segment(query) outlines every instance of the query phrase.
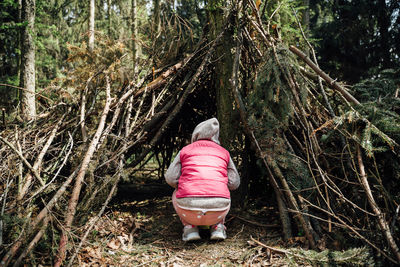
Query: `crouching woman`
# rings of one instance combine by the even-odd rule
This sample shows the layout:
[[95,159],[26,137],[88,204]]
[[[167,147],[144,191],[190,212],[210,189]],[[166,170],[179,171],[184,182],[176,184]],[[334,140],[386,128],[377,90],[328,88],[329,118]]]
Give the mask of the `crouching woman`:
[[228,151],[220,145],[219,138],[219,123],[216,117],[203,122],[196,126],[192,134],[191,144],[182,148],[176,156],[165,174],[166,183],[175,188],[172,198],[172,202],[176,212],[184,226],[182,239],[185,241],[192,241],[200,239],[198,226],[210,226],[210,240],[223,240],[227,238],[224,222],[231,206],[230,191],[237,189],[240,183],[240,177],[236,168]]

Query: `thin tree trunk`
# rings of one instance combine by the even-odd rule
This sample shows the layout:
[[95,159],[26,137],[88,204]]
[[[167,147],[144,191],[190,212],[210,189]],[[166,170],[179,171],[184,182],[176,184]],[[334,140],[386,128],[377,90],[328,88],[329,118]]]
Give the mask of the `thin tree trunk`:
[[304,6],[302,22],[303,26],[303,28],[305,31],[306,36],[309,29],[310,15],[310,11],[309,7],[310,3],[310,0],[303,0],[303,6]]
[[312,249],[316,249],[316,246],[314,238],[312,234],[312,230],[310,226],[307,222],[304,215],[302,214],[300,210],[297,202],[289,186],[278,165],[275,160],[271,157],[272,156],[268,154],[266,155],[268,166],[270,166],[275,174],[280,180],[283,187],[284,193],[286,194],[288,202],[292,207],[294,211],[298,214],[297,218],[299,223],[299,227],[302,227],[305,233],[305,235],[309,242]]
[[156,37],[158,33],[160,25],[160,0],[153,0],[153,19],[152,31],[153,37]]
[[383,68],[388,68],[392,67],[391,65],[391,61],[390,42],[390,37],[389,30],[391,22],[389,21],[391,20],[390,16],[386,2],[388,2],[385,0],[379,0],[377,4],[378,6],[378,15],[377,19],[380,36],[380,49],[381,51]]
[[117,187],[119,179],[120,179],[122,170],[122,166],[119,170],[118,177],[114,182],[114,183],[110,191],[106,200],[101,209],[95,217],[94,221],[92,221],[92,222],[81,239],[77,249],[76,248],[75,252],[69,261],[67,267],[69,267],[73,265],[74,261],[82,246],[85,242],[87,238],[87,237],[97,222],[101,217],[108,205]]
[[[309,9],[310,0],[303,0],[303,6],[304,8],[302,14],[302,29],[304,30],[304,34],[307,39],[308,37],[309,28],[310,18],[310,7]],[[305,49],[307,56],[310,56],[310,49],[308,48]]]
[[132,45],[132,61],[133,73],[136,73],[136,69],[137,51],[136,40],[137,42],[137,0],[131,0],[131,25]]
[[35,0],[22,0],[22,20],[27,22],[27,26],[23,30],[22,34],[21,47],[22,54],[21,55],[20,85],[21,88],[24,88],[22,92],[22,103],[21,108],[24,119],[28,121],[35,118],[36,114],[35,91],[35,55],[34,32],[35,10]]
[[111,38],[112,28],[112,22],[111,15],[112,11],[111,6],[111,0],[108,0],[107,4],[107,8],[108,24],[108,33]]
[[[21,23],[22,23],[22,0],[18,0],[18,22]],[[21,55],[18,59],[17,64],[18,64],[17,67],[18,72],[17,76],[20,77],[21,77],[21,73],[22,57]],[[19,46],[21,50],[22,48],[22,30],[21,30],[19,31],[18,32],[18,44]],[[19,101],[21,98],[21,93],[20,95],[21,90],[17,89],[19,90],[16,90],[16,97]],[[20,83],[21,85],[21,82]]]
[[14,267],[21,266],[22,261],[27,255],[37,244],[40,240],[44,234],[47,228],[48,222],[49,222],[51,217],[46,217],[41,228],[37,234],[35,236],[32,241],[28,244],[26,248],[21,254],[13,265]]
[[[47,204],[34,219],[32,219],[28,228],[33,230],[38,226],[41,221],[49,216],[49,213],[62,195],[64,194],[67,188],[72,181],[75,176],[76,172],[75,170],[63,184],[58,190],[52,198]],[[1,265],[7,266],[9,262],[15,255],[23,243],[22,237],[21,239],[17,240],[4,256],[1,261]]]
[[90,0],[89,11],[89,32],[88,47],[89,51],[93,51],[94,47],[95,35],[94,36],[95,24],[95,0]]

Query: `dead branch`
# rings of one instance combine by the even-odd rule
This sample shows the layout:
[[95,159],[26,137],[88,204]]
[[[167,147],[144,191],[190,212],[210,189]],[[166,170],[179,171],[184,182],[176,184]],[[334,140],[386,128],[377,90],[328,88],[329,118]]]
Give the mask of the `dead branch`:
[[[294,8],[292,6],[292,9],[299,27],[301,31],[302,35],[308,46],[312,54],[315,65],[319,68],[318,63],[316,56],[315,51],[313,47],[310,43],[304,32],[301,24],[299,20],[296,12]],[[335,115],[335,113],[332,108],[330,104],[324,89],[322,82],[321,76],[318,75],[317,78],[318,84],[322,95],[326,106],[331,116],[334,117]]]
[[65,220],[65,230],[63,230],[60,240],[58,257],[55,263],[55,266],[60,267],[65,257],[66,246],[68,242],[67,234],[66,231],[70,231],[72,223],[76,210],[78,200],[82,185],[83,180],[90,162],[97,146],[103,131],[105,124],[106,118],[108,114],[110,107],[111,102],[110,89],[110,84],[108,75],[106,75],[106,102],[104,106],[103,112],[96,132],[82,161],[81,167],[77,175],[75,184],[73,190],[72,195],[69,201],[67,212]]
[[289,252],[286,250],[280,249],[268,246],[261,242],[255,239],[251,236],[250,238],[254,243],[258,244],[258,245],[273,251],[277,253],[283,254],[285,255]]
[[89,89],[89,84],[90,86],[91,80],[96,76],[91,76],[87,81],[84,89],[81,94],[81,98],[80,117],[80,123],[82,138],[83,142],[86,143],[88,137],[85,123],[86,111],[85,113],[86,107],[86,99],[87,93]]
[[159,88],[166,84],[168,82],[167,78],[172,75],[176,73],[181,67],[185,65],[192,59],[194,54],[192,54],[174,65],[167,70],[158,77],[144,87],[140,89],[135,93],[134,98],[138,97],[139,96],[146,90],[150,92]]
[[5,225],[4,224],[3,218],[5,210],[7,199],[8,192],[11,184],[13,180],[9,181],[9,178],[7,178],[7,182],[6,182],[4,191],[2,195],[3,201],[1,208],[0,217],[0,246],[4,245],[3,244],[3,229]]
[[290,219],[288,214],[287,207],[284,201],[284,198],[282,194],[278,184],[275,179],[263,155],[262,151],[254,134],[252,130],[248,127],[247,120],[247,116],[244,104],[240,95],[238,87],[238,72],[240,56],[241,38],[241,31],[239,31],[236,48],[235,59],[233,64],[232,73],[232,77],[230,81],[232,86],[232,89],[235,101],[239,109],[240,118],[244,128],[244,130],[250,138],[251,141],[256,148],[259,154],[262,159],[265,166],[269,173],[270,181],[272,185],[278,202],[278,206],[283,229],[284,238],[289,239],[292,235]]
[[319,76],[323,78],[332,89],[336,90],[342,94],[346,100],[354,104],[359,105],[360,105],[360,102],[356,99],[349,93],[348,93],[346,89],[339,85],[339,84],[323,71],[314,63],[309,59],[309,57],[301,51],[294,46],[292,45],[288,47],[290,51],[291,51],[298,56],[314,70]]
[[[75,170],[62,185],[58,190],[54,196],[52,198],[47,204],[39,213],[34,219],[32,219],[30,225],[29,223],[29,227],[33,232],[35,229],[43,219],[47,218],[48,214],[56,204],[59,199],[65,192],[70,183],[71,183],[77,172],[77,170]],[[20,248],[24,241],[21,237],[17,239],[9,250],[4,256],[1,261],[1,264],[7,266],[9,262],[15,255]]]
[[370,205],[378,219],[379,224],[388,243],[397,259],[399,265],[400,263],[400,253],[399,248],[396,243],[391,233],[390,228],[388,224],[384,218],[384,216],[381,211],[374,198],[368,182],[363,161],[362,156],[361,150],[359,145],[357,145],[357,155],[360,173],[360,178],[365,191],[367,196],[368,201]]
[[[302,198],[303,201],[307,202],[307,204],[331,216],[339,222],[344,228],[348,229],[352,232],[362,240],[375,249],[391,262],[395,264],[397,264],[397,262],[385,252],[365,237],[354,227],[348,224],[339,216],[336,213],[328,211],[318,206],[313,204],[306,199]],[[309,214],[308,216],[313,216]],[[295,211],[294,211],[292,212],[297,212]]]
[[[43,147],[35,162],[33,166],[33,169],[38,172],[38,176],[40,173],[40,167],[42,163],[42,160],[54,139],[59,128],[65,117],[65,113],[60,119],[56,125],[51,132],[49,137],[47,141]],[[18,200],[22,200],[22,199],[25,195],[32,181],[32,177],[29,173],[25,179],[24,178],[25,183],[22,188],[18,196]],[[44,184],[43,187],[45,186]]]
[[22,161],[34,175],[35,177],[40,183],[43,187],[45,184],[44,182],[38,173],[31,165],[22,154],[20,151],[15,148],[12,144],[2,137],[0,135],[0,141],[4,142],[7,145],[17,154]]
[[46,230],[48,224],[50,220],[50,216],[46,217],[40,230],[39,231],[25,249],[21,254],[16,261],[13,266],[16,267],[21,265],[22,261],[30,252],[37,244],[40,240],[44,234]]
[[51,180],[44,186],[40,188],[32,194],[32,195],[29,200],[36,197],[38,195],[44,190],[51,184],[54,182],[54,181],[58,176],[60,172],[67,162],[72,151],[73,145],[73,139],[70,133],[68,133],[70,138],[69,140],[70,140],[68,144],[66,145],[70,147],[69,148],[68,151],[64,157],[63,161],[55,174]]
[[110,201],[113,195],[118,184],[118,183],[120,176],[120,172],[117,179],[115,180],[113,185],[108,195],[106,200],[101,209],[95,217],[95,219],[93,220],[83,236],[78,246],[75,251],[75,252],[69,260],[67,267],[72,266],[76,257],[90,232],[94,226],[100,218],[104,212]]
[[254,225],[261,227],[268,228],[280,228],[281,226],[282,225],[274,224],[264,224],[254,221],[252,221],[237,215],[233,215],[232,213],[231,217],[236,218],[240,220],[248,223]]
[[204,70],[209,63],[212,56],[217,45],[225,33],[226,29],[224,29],[216,38],[211,46],[208,51],[201,64],[198,68],[196,72],[192,77],[187,87],[179,99],[178,103],[176,103],[173,109],[163,123],[159,130],[152,139],[149,143],[147,150],[146,148],[139,157],[128,166],[132,167],[135,166],[143,160],[145,156],[149,153],[154,146],[159,140],[166,130],[168,126],[178,113],[180,111],[188,96],[195,90],[197,81]]

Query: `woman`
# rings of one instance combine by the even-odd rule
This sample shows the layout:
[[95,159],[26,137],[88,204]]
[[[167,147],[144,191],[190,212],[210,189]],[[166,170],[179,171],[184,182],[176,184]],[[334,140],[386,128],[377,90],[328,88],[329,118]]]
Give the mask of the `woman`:
[[234,163],[227,150],[220,146],[219,137],[219,123],[216,118],[212,118],[201,123],[195,127],[192,136],[191,143],[180,150],[166,172],[165,177],[167,183],[176,189],[173,194],[172,199],[173,205],[184,226],[183,231],[183,241],[192,241],[200,239],[198,226],[211,226],[210,240],[222,240],[226,239],[226,228],[224,225],[225,218],[229,211],[231,202],[230,197],[230,190],[236,190],[240,183],[240,177]]

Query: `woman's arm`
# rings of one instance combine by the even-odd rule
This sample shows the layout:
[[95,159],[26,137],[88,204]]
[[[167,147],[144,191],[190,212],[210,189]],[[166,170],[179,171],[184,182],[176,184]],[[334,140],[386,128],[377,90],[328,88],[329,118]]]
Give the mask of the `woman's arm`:
[[231,157],[230,157],[228,165],[227,176],[228,174],[228,187],[230,190],[234,190],[238,188],[240,184],[240,176],[233,161]]
[[180,151],[176,156],[173,161],[168,168],[165,174],[165,179],[167,183],[171,186],[175,188],[177,188],[178,184],[178,181],[181,174],[181,168],[180,155]]

